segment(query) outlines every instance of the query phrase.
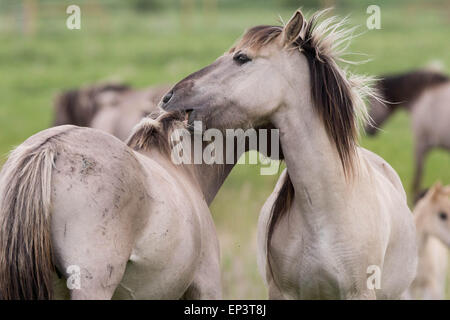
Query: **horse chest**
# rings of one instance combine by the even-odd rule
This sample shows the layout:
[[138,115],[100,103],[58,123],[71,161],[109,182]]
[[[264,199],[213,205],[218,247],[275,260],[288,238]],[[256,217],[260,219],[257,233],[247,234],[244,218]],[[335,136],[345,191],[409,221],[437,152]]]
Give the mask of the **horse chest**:
[[[348,247],[337,239],[308,236],[308,232],[299,228],[294,232],[288,231],[294,228],[289,228],[281,222],[274,234],[272,245],[272,266],[276,280],[285,297],[295,299],[341,299],[356,288],[352,288],[356,282],[354,278],[361,275],[360,268],[353,262],[358,261],[358,251]],[[361,278],[366,279],[363,273]],[[289,236],[289,242],[285,238]]]
[[[296,299],[337,299],[342,298],[342,289],[348,286],[347,268],[343,262],[330,251],[312,246],[304,246],[298,251],[299,255],[290,259],[285,259],[280,265],[280,283],[289,297]],[[288,261],[292,259],[296,262],[293,264]]]

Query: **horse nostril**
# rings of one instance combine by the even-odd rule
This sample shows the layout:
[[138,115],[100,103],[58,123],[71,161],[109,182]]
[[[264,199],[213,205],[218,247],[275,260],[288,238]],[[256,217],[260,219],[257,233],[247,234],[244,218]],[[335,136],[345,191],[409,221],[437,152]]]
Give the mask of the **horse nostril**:
[[165,95],[163,99],[163,103],[168,103],[171,99],[173,95],[173,91],[171,91]]

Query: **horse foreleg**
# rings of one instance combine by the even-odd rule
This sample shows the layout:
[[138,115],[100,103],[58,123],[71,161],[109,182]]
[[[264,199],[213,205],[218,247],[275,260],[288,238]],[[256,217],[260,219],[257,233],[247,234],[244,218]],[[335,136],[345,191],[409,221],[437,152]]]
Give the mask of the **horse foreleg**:
[[429,146],[425,144],[421,143],[417,143],[415,149],[415,169],[412,190],[415,198],[417,197],[420,191],[420,188],[423,172],[424,163],[425,157],[429,149]]
[[[67,251],[63,248],[60,252],[63,252],[57,266],[62,274],[58,281],[54,281],[55,299],[67,298],[69,294],[71,300],[107,300],[111,299],[123,276],[127,262],[126,254],[120,252],[116,252],[107,246],[94,246],[87,249],[89,253],[84,257],[79,255],[72,254],[73,250]],[[98,258],[93,257],[90,253],[94,251]]]

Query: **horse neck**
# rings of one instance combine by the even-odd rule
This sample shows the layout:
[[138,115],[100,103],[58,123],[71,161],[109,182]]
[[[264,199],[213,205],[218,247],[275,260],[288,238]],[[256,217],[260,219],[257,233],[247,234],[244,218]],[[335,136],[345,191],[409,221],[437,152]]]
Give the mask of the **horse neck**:
[[[233,168],[236,162],[232,164],[207,164],[203,162],[200,164],[193,164],[195,159],[191,159],[191,164],[175,164],[172,160],[171,155],[168,155],[155,148],[148,151],[139,151],[146,156],[159,163],[162,167],[167,169],[173,176],[177,177],[177,180],[187,180],[193,189],[194,188],[200,193],[202,193],[203,197],[209,206],[214,199],[225,180]],[[230,151],[225,148],[224,149],[225,152]],[[237,160],[240,156],[238,154]]]
[[348,192],[348,182],[345,177],[337,150],[332,144],[321,120],[313,108],[311,107],[312,103],[310,98],[304,98],[303,102],[297,102],[289,104],[281,108],[274,117],[273,122],[280,131],[280,140],[288,172],[295,191],[295,202],[300,208],[300,212],[305,215],[312,214],[313,219],[320,219],[320,213],[332,215],[343,210],[346,206],[343,199]]
[[203,163],[196,165],[189,165],[190,169],[195,180],[199,188],[203,194],[203,196],[208,205],[209,206],[214,199],[225,180],[228,176],[235,164],[207,164]]
[[[222,138],[221,144],[223,147],[223,154],[222,159],[228,163],[230,158],[232,163],[218,164],[207,164],[203,163],[195,165],[189,165],[190,169],[198,182],[206,201],[208,205],[212,202],[223,183],[242,155],[246,152],[252,150],[250,145],[246,145],[244,149],[227,145],[228,140],[225,134]],[[273,146],[272,141],[273,137],[269,135],[266,141],[260,140],[258,135],[257,150],[264,153],[270,150],[272,154],[275,154],[275,159],[278,155],[277,150],[272,150]],[[270,126],[268,127],[260,127],[254,129],[256,130],[262,129],[267,130],[274,129]],[[203,152],[206,145],[203,145],[203,149],[201,151]]]

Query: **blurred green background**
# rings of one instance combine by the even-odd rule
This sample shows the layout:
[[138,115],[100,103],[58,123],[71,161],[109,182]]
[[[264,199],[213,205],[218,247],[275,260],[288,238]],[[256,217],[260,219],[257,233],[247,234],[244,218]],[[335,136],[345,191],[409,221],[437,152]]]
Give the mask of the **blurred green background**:
[[[279,24],[279,17],[286,21],[297,7],[312,11],[333,5],[340,16],[350,14],[351,24],[361,26],[362,35],[354,40],[350,51],[368,54],[372,61],[351,69],[357,72],[373,75],[406,71],[426,66],[433,61],[439,61],[449,72],[450,60],[450,1],[427,1],[293,0],[154,0],[108,1],[0,0],[0,155],[0,165],[5,159],[8,151],[31,135],[49,126],[52,119],[52,103],[54,95],[64,89],[107,80],[121,80],[138,88],[161,83],[173,83],[213,61],[233,44],[246,28],[260,24]],[[236,167],[212,205],[212,210],[220,238],[223,270],[224,297],[231,299],[253,299],[266,298],[267,294],[256,266],[256,229],[259,210],[275,185],[278,176],[260,176],[258,166],[242,165]],[[361,144],[385,158],[398,172],[406,189],[410,190],[412,175],[412,141],[407,113],[399,112],[386,125],[383,132],[373,139],[362,136]],[[429,186],[437,180],[450,185],[450,154],[436,149],[427,160],[424,186]],[[66,9],[71,3],[81,6],[81,30],[67,30],[66,25]],[[381,9],[381,30],[366,30],[367,8],[369,4],[378,4]]]

